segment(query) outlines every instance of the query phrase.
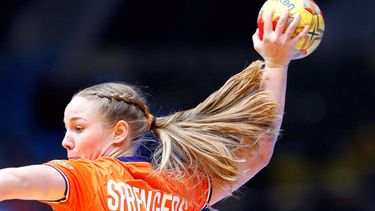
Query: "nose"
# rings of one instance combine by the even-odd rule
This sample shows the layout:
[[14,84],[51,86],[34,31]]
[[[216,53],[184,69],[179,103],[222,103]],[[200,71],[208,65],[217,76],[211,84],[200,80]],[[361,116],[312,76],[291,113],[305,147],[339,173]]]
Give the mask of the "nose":
[[75,146],[73,141],[71,137],[67,134],[66,133],[62,142],[62,146],[66,149],[69,150],[73,150]]

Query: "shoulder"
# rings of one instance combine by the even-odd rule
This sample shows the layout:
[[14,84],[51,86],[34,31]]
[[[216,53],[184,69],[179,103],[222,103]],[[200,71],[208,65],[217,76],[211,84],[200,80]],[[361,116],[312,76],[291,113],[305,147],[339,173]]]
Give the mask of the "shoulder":
[[53,160],[45,164],[65,171],[89,171],[93,172],[100,171],[117,170],[134,172],[141,171],[141,172],[145,171],[150,172],[152,169],[151,164],[146,157],[139,157],[133,156],[135,157],[122,157],[118,158],[110,157],[101,157],[95,160],[80,159],[76,160]]

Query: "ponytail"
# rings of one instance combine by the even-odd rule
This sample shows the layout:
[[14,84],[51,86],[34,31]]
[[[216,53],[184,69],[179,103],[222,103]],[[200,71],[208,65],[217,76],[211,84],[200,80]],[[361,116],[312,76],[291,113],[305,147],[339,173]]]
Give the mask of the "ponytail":
[[214,184],[228,184],[235,181],[238,176],[242,173],[238,166],[239,163],[244,161],[240,157],[236,156],[236,152],[244,147],[253,147],[245,140],[249,140],[254,144],[258,141],[261,136],[272,132],[272,123],[278,118],[275,112],[277,105],[269,96],[268,93],[260,89],[260,83],[262,79],[263,65],[262,61],[256,61],[239,73],[233,76],[217,91],[212,94],[205,100],[194,108],[184,111],[177,112],[168,116],[158,117],[153,128],[153,130],[160,140],[161,144],[156,150],[152,159],[153,164],[158,172],[171,172],[175,178],[182,178],[188,175],[193,177],[208,176]]

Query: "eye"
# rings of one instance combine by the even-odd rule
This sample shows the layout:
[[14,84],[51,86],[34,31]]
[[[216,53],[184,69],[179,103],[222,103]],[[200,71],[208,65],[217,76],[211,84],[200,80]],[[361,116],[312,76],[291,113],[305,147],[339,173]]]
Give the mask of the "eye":
[[79,125],[78,125],[74,127],[74,130],[78,133],[79,133],[83,131],[83,127]]

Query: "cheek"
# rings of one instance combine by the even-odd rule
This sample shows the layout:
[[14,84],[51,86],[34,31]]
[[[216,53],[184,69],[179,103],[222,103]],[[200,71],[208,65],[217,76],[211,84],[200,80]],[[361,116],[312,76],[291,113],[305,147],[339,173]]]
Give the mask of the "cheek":
[[109,136],[109,134],[104,133],[102,130],[98,129],[94,129],[90,131],[85,131],[85,133],[80,134],[81,136],[79,142],[76,146],[78,151],[86,155],[98,153],[96,152],[99,151],[102,149],[103,145],[105,145],[108,140]]
[[[88,133],[84,133],[80,134],[77,142],[76,143],[76,148],[81,152],[89,152],[95,149],[100,143],[101,137],[99,133],[95,131],[94,132]],[[89,132],[91,131],[86,131]]]

